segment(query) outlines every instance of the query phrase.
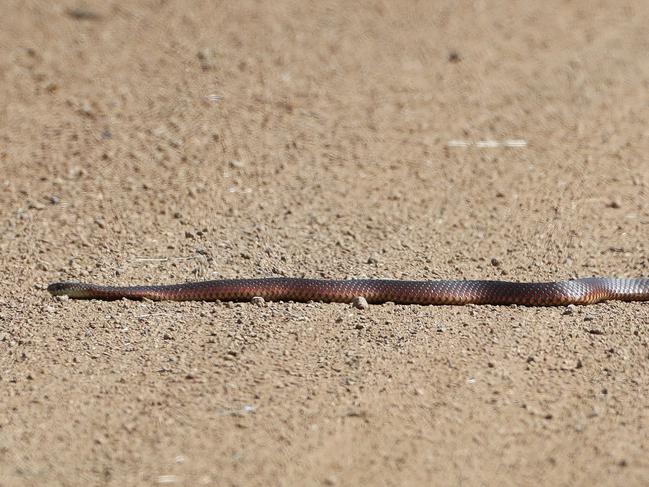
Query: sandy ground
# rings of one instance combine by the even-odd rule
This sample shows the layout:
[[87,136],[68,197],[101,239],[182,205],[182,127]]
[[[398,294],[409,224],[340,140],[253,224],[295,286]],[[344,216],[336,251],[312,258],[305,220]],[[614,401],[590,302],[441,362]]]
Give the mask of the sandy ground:
[[588,276],[649,276],[649,110],[649,6],[648,2],[535,1],[215,2],[211,1],[59,2],[4,0],[0,32],[0,486],[151,485],[280,486],[355,485],[396,486],[421,485],[646,485],[649,477],[649,305],[611,302],[573,309],[480,306],[440,307],[377,305],[361,311],[342,304],[156,303],[57,300],[43,289],[52,280],[83,280],[110,283],[162,283],[223,277],[274,276],[552,280]]

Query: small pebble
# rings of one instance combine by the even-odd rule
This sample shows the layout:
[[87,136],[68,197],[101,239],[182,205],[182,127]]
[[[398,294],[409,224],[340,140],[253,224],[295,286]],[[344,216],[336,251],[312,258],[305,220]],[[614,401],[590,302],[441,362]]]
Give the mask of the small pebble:
[[80,111],[81,114],[88,117],[92,118],[94,114],[94,111],[91,102],[88,100],[83,100],[81,104]]
[[572,304],[571,304],[566,307],[562,314],[565,315],[573,315],[576,309],[576,305]]
[[260,307],[264,307],[265,305],[265,301],[263,297],[256,296],[251,299],[251,303],[256,306]]
[[159,475],[157,479],[157,483],[160,484],[171,484],[178,483],[180,478],[175,475]]
[[491,259],[491,265],[495,267],[499,267],[501,264],[501,262],[495,257]]
[[610,208],[617,209],[621,208],[622,204],[621,204],[620,200],[615,199],[615,200],[610,201],[607,206]]
[[364,297],[360,296],[354,298],[352,302],[352,306],[358,309],[362,309],[363,310],[369,308],[369,305],[367,301]]
[[449,52],[448,57],[448,61],[452,63],[458,63],[461,61],[461,57],[458,51],[453,50]]
[[230,167],[238,169],[242,168],[244,165],[242,161],[235,159],[233,159],[229,161],[229,163]]
[[45,209],[45,205],[41,204],[43,203],[35,202],[29,202],[28,204],[28,208],[31,209],[41,210]]
[[99,20],[102,18],[100,14],[95,11],[86,8],[80,7],[75,8],[67,9],[66,14],[70,17],[77,20],[87,20],[94,21]]
[[56,92],[58,90],[59,86],[54,82],[51,81],[46,84],[45,89],[47,92],[51,94]]
[[213,50],[208,48],[204,48],[197,53],[197,57],[199,61],[202,70],[207,71],[216,68],[216,58],[215,54]]

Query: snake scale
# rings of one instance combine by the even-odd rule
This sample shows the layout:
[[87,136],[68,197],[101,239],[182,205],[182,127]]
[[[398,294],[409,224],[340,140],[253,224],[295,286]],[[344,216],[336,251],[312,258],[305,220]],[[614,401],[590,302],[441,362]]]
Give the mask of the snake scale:
[[255,279],[227,279],[167,285],[133,286],[120,287],[70,282],[61,282],[50,284],[47,289],[52,295],[59,296],[65,295],[71,298],[113,300],[125,298],[134,299],[185,301],[248,301],[255,297],[261,297],[269,301],[290,301],[301,302],[316,301],[349,303],[359,296],[374,304],[389,302],[400,304],[443,305],[486,304],[497,305],[558,306],[573,304],[589,304],[610,300],[633,301],[649,301],[649,278],[615,278],[593,277],[551,282],[516,282],[485,280],[440,280],[418,281],[370,279],[337,280],[276,277]]

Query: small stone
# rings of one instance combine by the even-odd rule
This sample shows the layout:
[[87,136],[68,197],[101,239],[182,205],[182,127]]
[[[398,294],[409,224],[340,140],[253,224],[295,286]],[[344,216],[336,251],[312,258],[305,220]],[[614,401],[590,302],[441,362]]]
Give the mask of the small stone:
[[588,330],[589,333],[595,335],[604,335],[604,333],[601,329],[593,328]]
[[29,202],[28,204],[28,208],[31,209],[41,210],[45,209],[45,205],[41,204],[43,203],[35,202]]
[[330,476],[324,479],[324,484],[329,486],[336,485],[337,483],[337,477],[333,475]]
[[56,92],[59,88],[59,86],[54,82],[51,81],[46,84],[45,89],[48,93],[52,94]]
[[573,315],[576,309],[576,305],[572,304],[569,304],[563,312],[562,314],[565,315]]
[[367,264],[374,264],[374,265],[378,263],[378,259],[376,256],[372,255],[367,260]]
[[174,484],[179,482],[180,480],[178,476],[174,475],[159,475],[157,479],[157,483],[160,484]]
[[265,305],[265,300],[264,298],[259,296],[256,296],[251,299],[251,303],[256,306],[260,307],[264,307]]
[[367,301],[364,297],[360,296],[353,298],[352,305],[354,307],[363,310],[369,308],[369,305]]
[[202,70],[207,71],[216,68],[215,58],[215,54],[213,50],[209,48],[204,48],[197,53],[197,57],[199,61]]
[[233,159],[229,161],[229,163],[230,167],[238,169],[245,167],[242,161],[235,159]]
[[610,208],[616,209],[620,209],[622,206],[622,205],[620,201],[621,200],[615,199],[609,202],[607,206]]
[[88,100],[83,100],[79,109],[81,114],[87,117],[93,118],[92,117],[94,116],[94,111],[91,102]]
[[185,238],[194,239],[195,237],[193,233],[189,231],[185,231]]
[[66,14],[70,17],[77,20],[85,20],[94,21],[101,20],[102,16],[98,12],[82,7],[75,8],[67,9]]
[[494,257],[495,258],[491,258],[491,265],[495,267],[500,267],[501,263],[498,259]]
[[461,61],[461,57],[458,51],[452,50],[448,53],[448,61],[452,63],[458,63]]
[[364,329],[366,327],[363,324],[359,323],[355,325],[355,329],[360,330]]

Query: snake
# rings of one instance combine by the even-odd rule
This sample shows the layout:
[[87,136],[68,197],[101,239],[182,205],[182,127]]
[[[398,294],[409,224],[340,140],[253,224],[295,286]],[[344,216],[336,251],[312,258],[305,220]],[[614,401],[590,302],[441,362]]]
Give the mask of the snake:
[[545,306],[585,305],[609,300],[632,301],[649,301],[649,278],[622,278],[592,277],[550,282],[516,282],[492,280],[429,280],[351,279],[340,280],[281,277],[263,278],[224,279],[164,285],[109,286],[74,282],[58,282],[50,284],[47,289],[52,295],[80,299],[118,300],[116,299],[187,301],[250,301],[254,298],[262,298],[267,301],[326,302],[351,303],[360,298],[364,298],[368,304],[386,303],[428,305],[458,305],[471,304]]

